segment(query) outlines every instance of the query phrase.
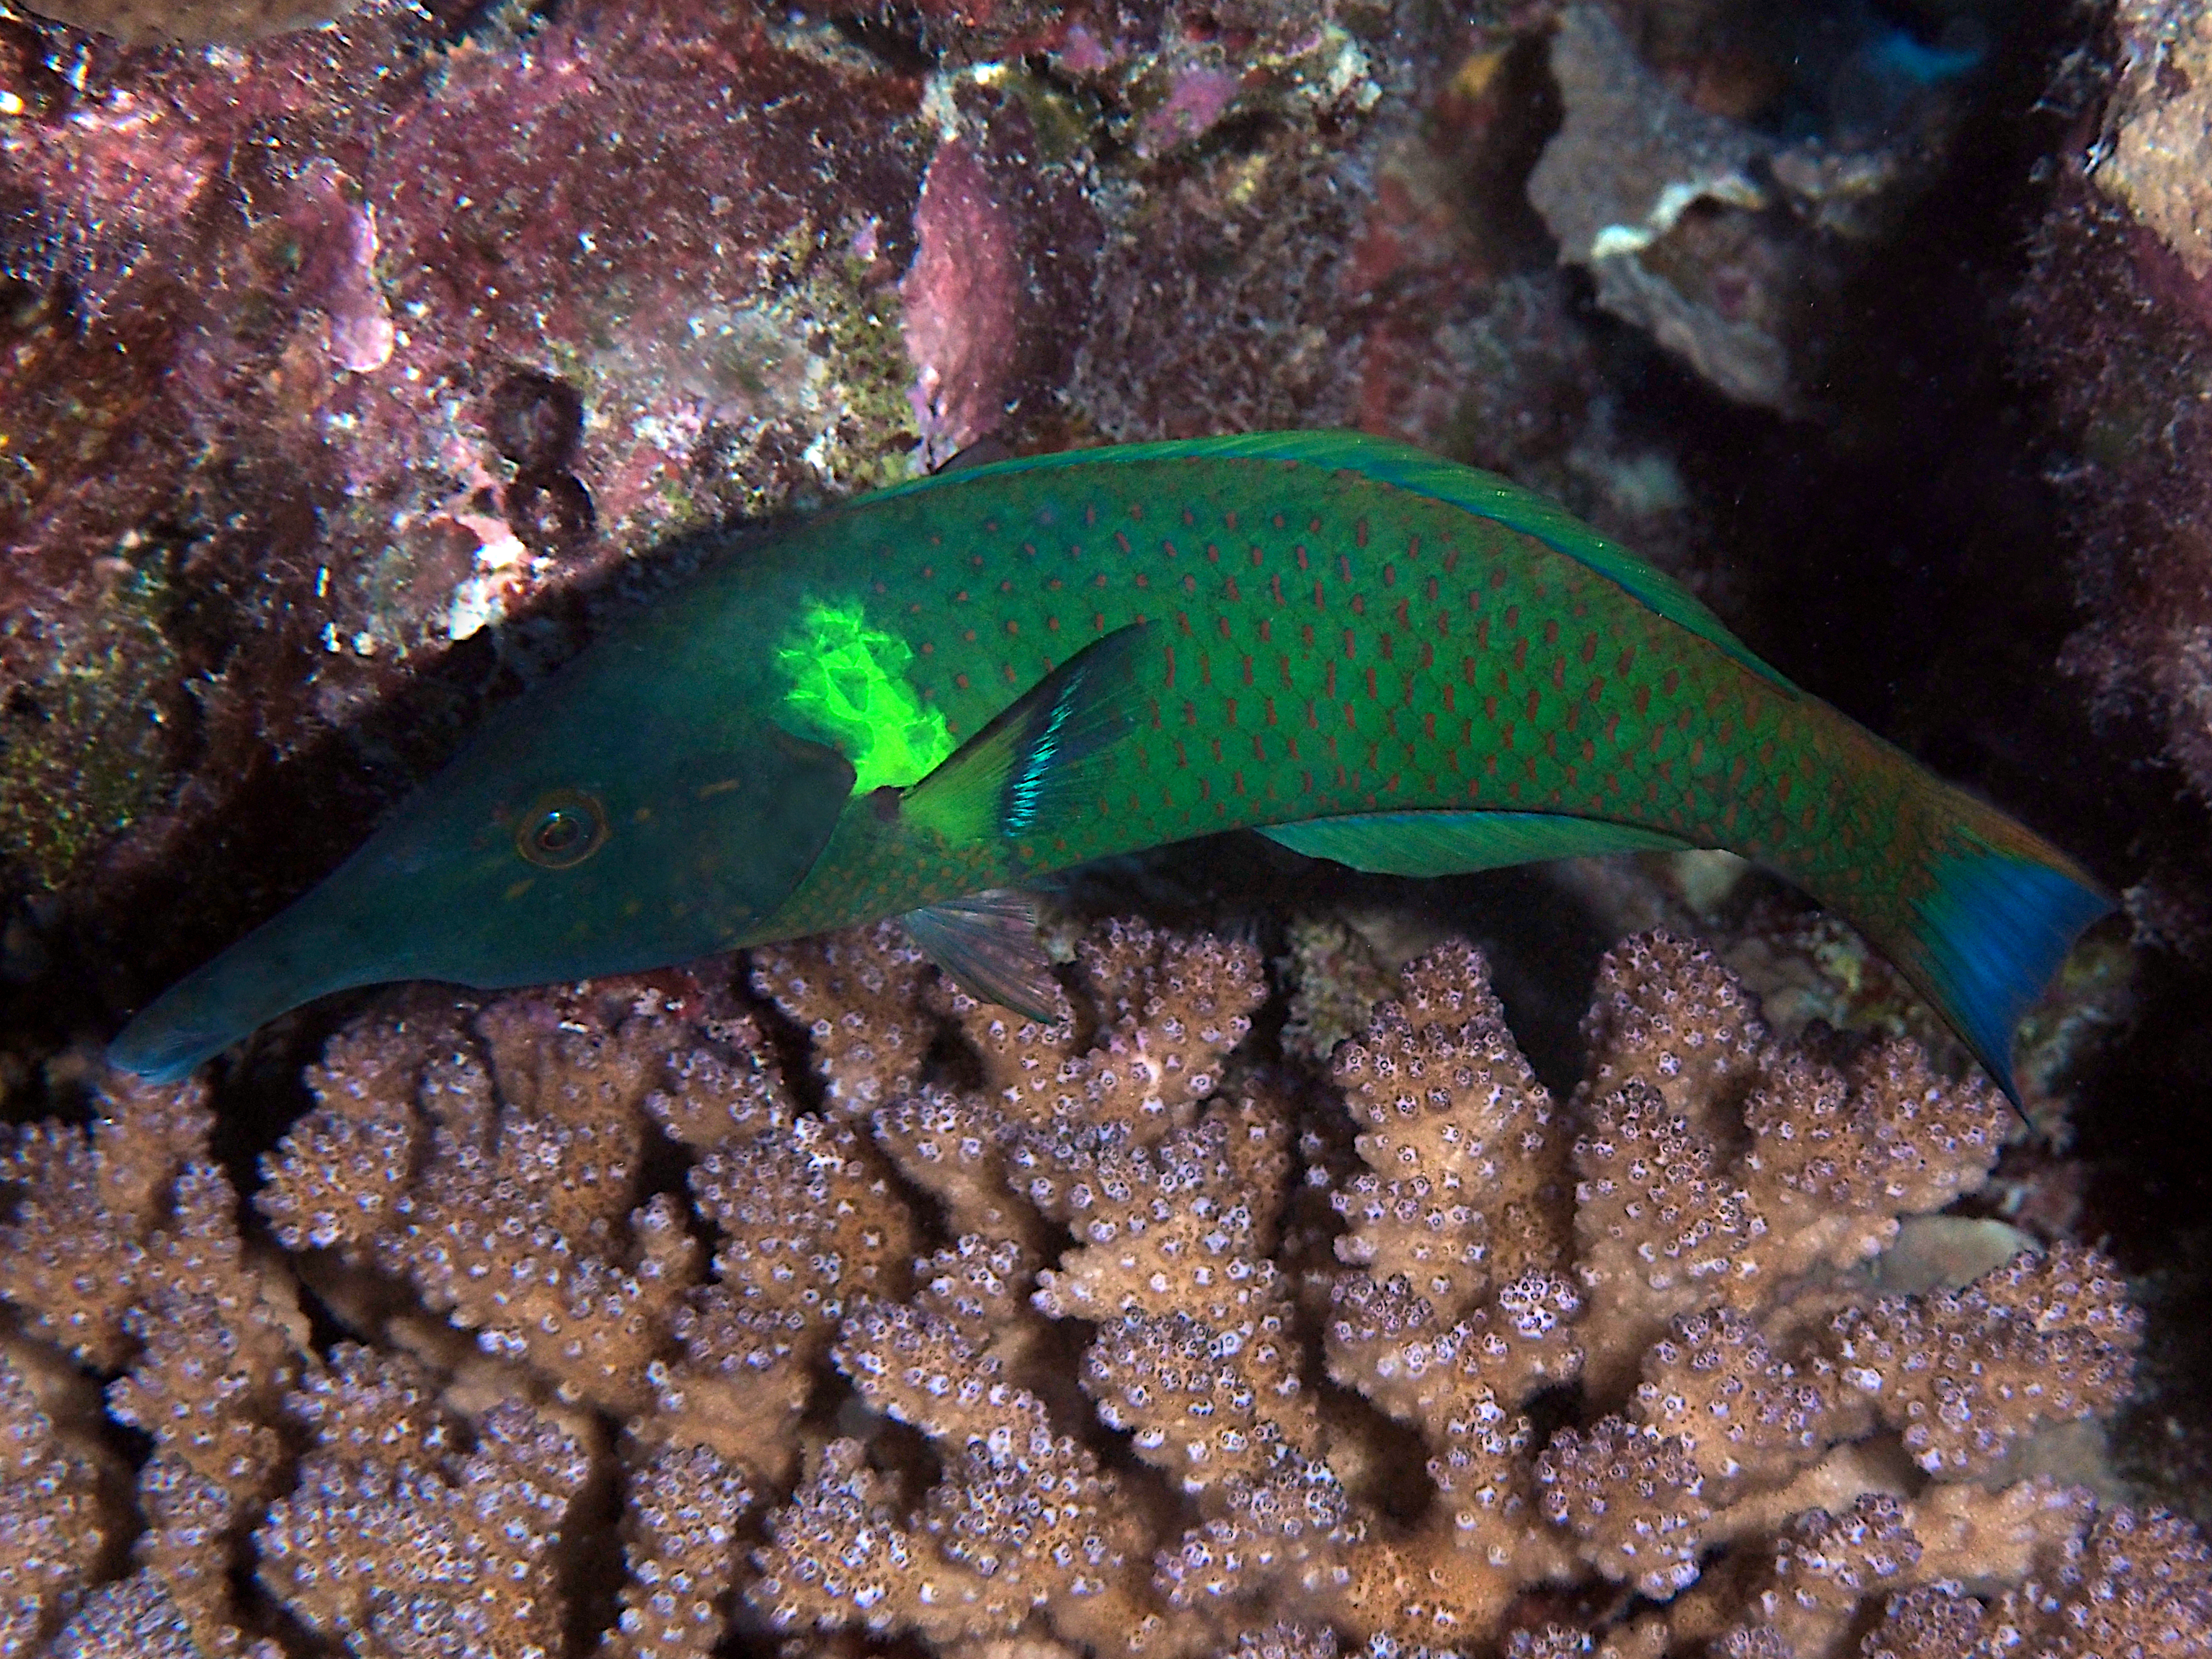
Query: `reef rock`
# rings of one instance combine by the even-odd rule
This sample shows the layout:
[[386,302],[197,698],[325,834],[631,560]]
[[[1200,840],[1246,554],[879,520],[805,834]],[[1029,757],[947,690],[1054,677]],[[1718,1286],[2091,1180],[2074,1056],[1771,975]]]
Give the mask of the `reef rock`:
[[[2045,386],[2066,453],[2057,470],[2080,542],[2080,592],[2089,620],[2067,648],[2066,665],[2091,683],[2106,714],[2140,710],[2154,722],[2167,754],[2199,798],[2212,802],[2212,5],[2130,3],[2113,14],[2116,53],[2105,73],[2080,60],[2054,94],[2080,106],[2022,297],[2022,353]],[[2170,898],[2146,889],[2137,906],[2147,921],[2185,943],[2202,931]]]
[[[1603,307],[1648,331],[1729,398],[1785,410],[1801,406],[1820,343],[1820,309],[1929,179],[1958,118],[1951,86],[1978,64],[1978,49],[1935,46],[1850,8],[1778,6],[1753,22],[1723,8],[1656,8],[1644,27],[1661,49],[1656,64],[1607,5],[1578,3],[1564,9],[1550,52],[1565,119],[1528,180],[1530,198],[1560,244],[1560,258],[1591,271]],[[1665,50],[1669,13],[1698,48],[1678,58]]]

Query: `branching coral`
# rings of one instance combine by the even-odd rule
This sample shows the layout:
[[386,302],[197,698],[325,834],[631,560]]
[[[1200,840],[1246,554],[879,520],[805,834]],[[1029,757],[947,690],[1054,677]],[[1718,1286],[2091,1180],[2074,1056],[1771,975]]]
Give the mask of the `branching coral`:
[[471,1002],[416,993],[353,1024],[307,1078],[317,1103],[268,1157],[249,1225],[207,1146],[209,1113],[191,1090],[119,1089],[90,1130],[38,1125],[13,1142],[1,1277],[14,1330],[0,1356],[0,1565],[10,1652],[130,1641],[146,1652],[581,1653],[688,1659],[766,1624],[798,1655],[896,1639],[1007,1656],[1486,1652],[1814,1658],[2197,1651],[2212,1614],[2212,1559],[2185,1524],[2014,1474],[2036,1426],[2106,1414],[2126,1394],[2140,1324],[2108,1262],[2067,1244],[1944,1291],[1881,1296],[1862,1272],[1910,1215],[1936,1210],[1985,1180],[2007,1126],[1986,1085],[1940,1079],[1907,1043],[1784,1045],[1711,956],[1664,935],[1628,941],[1601,970],[1585,1081],[1563,1103],[1529,1068],[1474,951],[1450,943],[1413,963],[1321,1081],[1254,1052],[1267,981],[1249,946],[1121,921],[1081,939],[1054,1023],[1020,1021],[946,987],[890,927],[758,952],[744,991],[702,970]]
[[626,1413],[644,1402],[647,1367],[658,1352],[676,1307],[697,1276],[697,1247],[666,1194],[633,1210],[647,1094],[672,1049],[692,1033],[642,998],[633,1012],[515,1001],[484,1010],[471,1024],[434,1016],[397,1047],[387,1032],[362,1031],[340,1040],[308,1080],[324,1103],[286,1139],[262,1205],[287,1247],[342,1243],[353,1255],[412,1279],[425,1303],[472,1331],[486,1352],[526,1362],[556,1378],[563,1394]]
[[521,1401],[505,1401],[482,1415],[474,1450],[465,1453],[413,1366],[343,1346],[332,1356],[331,1370],[295,1404],[315,1432],[295,1495],[275,1503],[256,1537],[261,1582],[307,1627],[369,1652],[557,1651],[563,1613],[558,1573],[569,1515],[593,1468],[588,1447],[555,1419]]
[[117,1488],[115,1458],[103,1453],[96,1439],[58,1424],[43,1395],[50,1391],[69,1395],[66,1376],[46,1377],[61,1388],[44,1390],[12,1358],[0,1358],[0,1653],[29,1652],[88,1583],[96,1582],[128,1521]]
[[1056,1431],[1040,1401],[1000,1379],[997,1364],[978,1352],[948,1323],[899,1306],[870,1303],[854,1312],[836,1357],[870,1404],[954,1449],[947,1478],[932,1490],[918,1528],[908,1529],[881,1500],[878,1485],[861,1466],[862,1446],[851,1439],[830,1443],[810,1480],[771,1521],[771,1542],[757,1559],[764,1574],[751,1594],[780,1626],[863,1624],[876,1629],[911,1627],[940,1641],[967,1634],[1012,1633],[1035,1609],[1048,1609],[1060,1632],[1095,1646],[1140,1648],[1158,1620],[1143,1598],[1142,1530],[1110,1474],[1102,1474],[1091,1451]]
[[[0,1231],[0,1297],[81,1364],[118,1375],[107,1389],[107,1415],[151,1439],[137,1475],[137,1516],[100,1518],[84,1457],[56,1459],[42,1446],[27,1390],[11,1390],[27,1457],[42,1457],[57,1484],[30,1483],[18,1521],[25,1551],[14,1571],[45,1578],[55,1607],[68,1607],[81,1574],[136,1522],[140,1528],[131,1553],[175,1622],[207,1654],[234,1650],[242,1642],[228,1563],[274,1486],[283,1454],[274,1419],[295,1369],[301,1337],[283,1274],[264,1273],[246,1255],[229,1182],[207,1157],[208,1115],[198,1091],[122,1085],[89,1134],[49,1122],[23,1133],[3,1178],[16,1186],[14,1220]],[[50,1531],[70,1547],[49,1561],[35,1540]]]

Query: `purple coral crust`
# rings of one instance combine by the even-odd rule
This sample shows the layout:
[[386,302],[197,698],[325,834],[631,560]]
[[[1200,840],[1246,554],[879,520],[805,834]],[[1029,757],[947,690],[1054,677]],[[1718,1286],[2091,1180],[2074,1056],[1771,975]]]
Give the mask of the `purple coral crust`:
[[2067,145],[2058,187],[2035,236],[2033,264],[2021,294],[2021,352],[2042,384],[2069,459],[2061,475],[2079,548],[2080,593],[2088,620],[2068,647],[2063,665],[2091,683],[2106,714],[2141,708],[2156,722],[2166,752],[2200,796],[2212,799],[2212,658],[2205,643],[2212,635],[2212,413],[2191,369],[2212,343],[2212,258],[2205,251],[2206,85],[2212,77],[2212,27],[2200,9],[2129,4],[2113,9],[2110,81],[2084,91],[2091,105]]
[[[377,5],[333,31],[270,41],[221,61],[88,43],[74,82],[9,79],[8,186],[0,207],[13,357],[0,404],[8,444],[0,525],[12,550],[0,587],[0,664],[44,724],[10,733],[10,749],[63,753],[106,731],[107,770],[10,777],[0,790],[17,876],[77,878],[125,825],[110,881],[174,865],[191,829],[264,771],[405,687],[462,638],[606,570],[747,489],[753,506],[901,471],[913,437],[890,286],[908,257],[921,162],[915,82],[778,46],[761,17],[663,3],[573,10],[517,40],[447,42],[428,12]],[[519,374],[555,383],[582,424],[557,465],[501,442],[501,400]]]

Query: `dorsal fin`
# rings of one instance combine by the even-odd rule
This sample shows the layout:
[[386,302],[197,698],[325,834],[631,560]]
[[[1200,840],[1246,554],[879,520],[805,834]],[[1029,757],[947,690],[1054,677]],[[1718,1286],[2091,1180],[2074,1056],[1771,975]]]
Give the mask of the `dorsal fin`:
[[894,487],[885,496],[946,487],[964,487],[1001,474],[1079,465],[1124,465],[1147,461],[1214,459],[1275,459],[1354,471],[1376,482],[1443,501],[1524,533],[1612,580],[1650,609],[1719,648],[1741,665],[1781,689],[1800,696],[1799,689],[1735,636],[1705,605],[1674,579],[1581,522],[1558,503],[1494,474],[1445,460],[1407,445],[1351,431],[1273,432],[1101,447],[1030,457],[939,474]]

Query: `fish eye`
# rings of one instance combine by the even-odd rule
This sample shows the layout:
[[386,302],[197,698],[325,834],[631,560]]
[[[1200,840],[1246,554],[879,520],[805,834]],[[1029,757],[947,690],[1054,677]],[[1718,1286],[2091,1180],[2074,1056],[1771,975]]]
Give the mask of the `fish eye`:
[[560,870],[574,867],[593,855],[608,840],[608,825],[604,808],[595,796],[579,791],[561,788],[541,796],[522,817],[514,841],[518,853],[527,861],[544,868]]

